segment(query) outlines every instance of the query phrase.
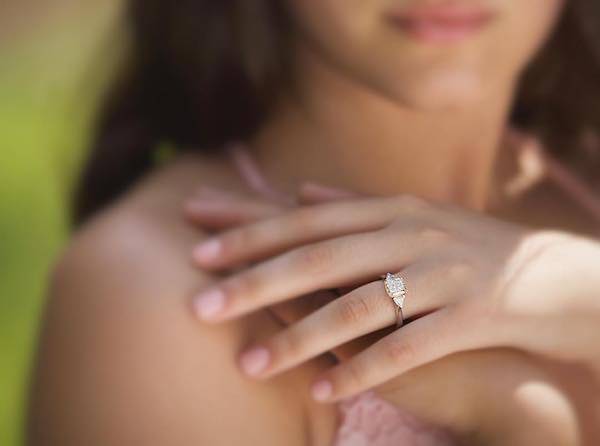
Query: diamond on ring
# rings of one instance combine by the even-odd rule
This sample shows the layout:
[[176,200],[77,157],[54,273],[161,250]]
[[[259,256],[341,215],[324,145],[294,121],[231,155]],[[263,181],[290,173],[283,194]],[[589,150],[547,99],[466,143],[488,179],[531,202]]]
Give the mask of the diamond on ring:
[[398,328],[402,326],[404,322],[403,307],[406,294],[406,287],[403,278],[398,274],[387,273],[383,278],[385,291],[395,304],[396,306],[396,327]]
[[404,307],[404,299],[406,296],[406,286],[404,283],[404,279],[398,274],[387,273],[383,278],[383,282],[387,295],[390,296],[396,305],[396,328],[400,328],[404,323],[404,314],[402,310]]
[[394,302],[398,307],[403,308],[405,296],[406,296],[406,287],[404,281],[400,275],[398,274],[387,273],[384,282],[386,291],[388,295],[392,298]]

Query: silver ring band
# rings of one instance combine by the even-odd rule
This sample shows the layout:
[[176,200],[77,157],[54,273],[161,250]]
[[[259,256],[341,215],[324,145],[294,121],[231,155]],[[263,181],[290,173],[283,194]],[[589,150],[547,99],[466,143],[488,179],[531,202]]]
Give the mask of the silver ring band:
[[396,306],[396,327],[399,328],[403,325],[404,321],[403,308],[406,295],[406,286],[403,278],[398,274],[387,273],[385,276],[382,276],[386,293],[392,300]]

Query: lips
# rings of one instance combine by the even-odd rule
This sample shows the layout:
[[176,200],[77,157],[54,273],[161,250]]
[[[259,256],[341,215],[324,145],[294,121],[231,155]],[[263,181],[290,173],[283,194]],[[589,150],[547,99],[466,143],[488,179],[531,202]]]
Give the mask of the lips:
[[492,20],[494,15],[491,10],[476,6],[452,4],[435,6],[417,7],[391,12],[387,17],[391,23],[411,37],[421,41],[432,43],[453,43],[468,38],[483,29]]

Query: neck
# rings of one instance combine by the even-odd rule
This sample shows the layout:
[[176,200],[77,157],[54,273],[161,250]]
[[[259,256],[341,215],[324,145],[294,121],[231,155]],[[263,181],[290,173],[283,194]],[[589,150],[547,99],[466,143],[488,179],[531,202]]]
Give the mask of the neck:
[[495,166],[511,97],[510,92],[485,99],[480,106],[441,112],[423,112],[404,107],[318,64],[305,64],[306,68],[301,77],[303,81],[292,95],[286,96],[275,109],[271,117],[250,143],[258,162],[271,182],[277,187],[291,193],[303,182],[311,181],[367,194],[384,195],[407,193],[438,201],[449,202],[480,210],[486,207],[493,186]]

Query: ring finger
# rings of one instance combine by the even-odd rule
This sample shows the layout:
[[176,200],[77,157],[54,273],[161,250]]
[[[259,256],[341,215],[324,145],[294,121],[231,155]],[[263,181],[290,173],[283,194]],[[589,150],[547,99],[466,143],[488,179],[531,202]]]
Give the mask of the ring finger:
[[[240,356],[240,365],[247,374],[258,377],[268,377],[284,371],[316,356],[348,342],[396,323],[396,305],[387,294],[382,281],[378,280],[364,285],[333,301],[296,323],[290,326],[261,345],[253,346]],[[401,275],[407,285],[407,296],[403,310],[403,314],[406,319],[436,310],[442,306],[452,298],[452,291],[446,286],[442,287],[440,277],[444,265],[433,265],[427,261],[408,266],[402,270]]]

